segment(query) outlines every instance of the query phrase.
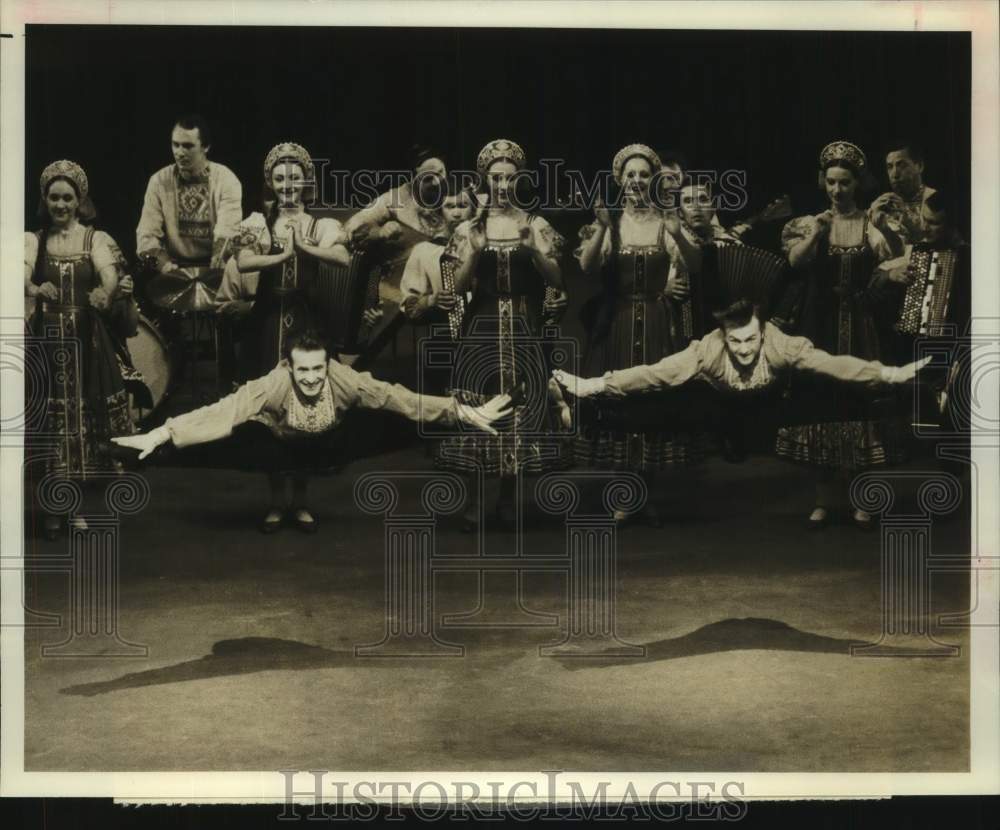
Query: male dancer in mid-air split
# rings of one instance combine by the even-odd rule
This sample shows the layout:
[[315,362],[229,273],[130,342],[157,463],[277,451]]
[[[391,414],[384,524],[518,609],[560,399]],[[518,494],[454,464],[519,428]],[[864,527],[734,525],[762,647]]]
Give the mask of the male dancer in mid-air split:
[[218,402],[167,420],[162,426],[147,433],[113,440],[119,445],[140,450],[139,461],[169,441],[178,449],[219,441],[212,454],[230,458],[237,466],[263,470],[268,474],[271,491],[271,506],[259,527],[265,534],[278,530],[285,520],[285,476],[293,478],[292,521],[303,532],[315,532],[318,524],[305,502],[308,472],[334,467],[348,456],[350,439],[342,425],[346,413],[354,407],[392,412],[415,421],[470,425],[495,435],[492,424],[510,414],[510,398],[501,394],[480,407],[467,406],[450,397],[419,395],[402,386],[379,381],[366,372],[360,373],[329,357],[326,345],[317,333],[306,330],[286,340],[286,356],[268,375],[251,381]]
[[[700,340],[693,341],[685,350],[666,357],[653,365],[640,365],[606,373],[603,377],[581,378],[561,370],[554,371],[553,376],[560,386],[577,398],[600,396],[619,399],[638,393],[669,389],[697,380],[705,382],[718,391],[732,394],[760,392],[768,389],[790,373],[802,373],[860,385],[899,384],[913,380],[919,370],[929,362],[931,357],[899,367],[884,365],[877,361],[866,361],[850,355],[832,355],[815,347],[807,338],[786,335],[774,325],[761,320],[759,309],[748,300],[739,300],[715,315],[720,326]],[[568,423],[571,417],[569,406],[561,402],[563,422]]]
[[581,378],[561,370],[554,371],[553,376],[559,384],[576,397],[582,398],[602,394],[620,397],[639,392],[680,386],[698,378],[723,391],[744,391],[762,389],[772,384],[788,371],[808,372],[842,381],[870,384],[896,384],[912,380],[919,369],[930,361],[930,357],[901,367],[886,366],[877,361],[867,361],[848,355],[832,355],[817,348],[806,338],[787,335],[771,323],[762,322],[758,308],[747,300],[738,300],[715,316],[721,326],[700,340],[694,341],[684,350],[651,365],[641,365],[606,373],[602,377]]

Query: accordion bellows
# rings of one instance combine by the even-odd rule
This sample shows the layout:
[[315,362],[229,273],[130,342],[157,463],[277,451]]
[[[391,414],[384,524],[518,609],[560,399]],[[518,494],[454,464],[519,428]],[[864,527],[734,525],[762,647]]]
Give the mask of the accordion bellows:
[[721,295],[718,299],[722,305],[727,305],[739,299],[746,299],[756,303],[766,304],[771,300],[786,266],[785,259],[771,252],[755,247],[739,245],[726,245],[716,248],[714,270]]
[[321,261],[317,270],[315,300],[319,306],[317,310],[323,320],[332,348],[336,351],[353,352],[358,350],[363,311],[378,306],[379,270],[370,265],[366,256],[355,252],[348,266]]
[[765,250],[747,245],[722,245],[707,250],[708,260],[703,265],[702,272],[704,285],[702,302],[707,315],[726,307],[737,300],[745,299],[759,305],[769,306],[779,286],[787,265],[784,258]]

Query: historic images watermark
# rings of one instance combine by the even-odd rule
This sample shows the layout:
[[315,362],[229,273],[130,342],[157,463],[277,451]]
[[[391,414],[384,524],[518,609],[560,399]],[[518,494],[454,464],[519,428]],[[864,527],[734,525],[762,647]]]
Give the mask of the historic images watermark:
[[622,818],[659,821],[691,820],[740,821],[748,814],[744,782],[735,780],[660,778],[610,781],[599,775],[577,777],[562,770],[542,770],[538,775],[517,780],[475,780],[465,777],[404,780],[376,778],[350,781],[326,770],[283,769],[284,807],[278,818],[285,821],[400,820],[410,817],[426,821],[500,818],[497,811],[521,821],[536,819],[557,821],[573,818],[611,819]]
[[[534,167],[516,170],[508,179],[508,201],[511,206],[529,212],[591,209],[600,202],[612,208],[621,207],[626,197],[625,189],[612,186],[614,179],[612,171],[607,169],[589,173],[569,166],[565,159],[543,158]],[[384,205],[391,210],[403,207],[402,195],[404,187],[422,196],[425,209],[436,210],[442,206],[445,196],[443,190],[437,187],[438,173],[399,169],[373,169],[347,170],[334,167],[331,159],[313,159],[315,179],[307,184],[313,185],[316,206],[330,209],[355,211],[367,207],[380,197],[387,200]],[[678,190],[683,183],[706,189],[711,195],[713,208],[724,211],[741,211],[749,205],[748,171],[737,169],[696,169],[681,171],[666,168],[652,172],[648,184],[648,198],[652,206],[664,211],[678,207]],[[476,170],[456,169],[448,172],[458,180],[461,188],[472,191],[483,189],[486,183]]]

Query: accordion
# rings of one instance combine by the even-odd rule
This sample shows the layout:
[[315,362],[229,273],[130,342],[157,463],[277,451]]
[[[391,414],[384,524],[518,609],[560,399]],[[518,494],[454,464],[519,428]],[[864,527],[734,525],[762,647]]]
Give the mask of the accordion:
[[454,306],[448,313],[449,332],[452,339],[457,341],[461,333],[462,323],[465,312],[465,298],[456,292],[455,275],[458,260],[450,256],[443,255],[440,260],[442,287],[444,292],[454,294],[456,298],[456,302]]
[[767,304],[770,300],[786,266],[785,260],[772,252],[749,246],[735,245],[712,246],[712,250],[707,252],[706,263],[713,270],[717,285],[716,292],[723,305],[727,305],[739,299],[746,299],[759,304]]
[[378,268],[369,268],[364,254],[354,252],[348,265],[344,266],[326,262],[319,263],[311,298],[317,302],[317,314],[323,324],[333,352],[357,353],[364,311],[379,305],[379,284],[380,272]]
[[[699,336],[696,327],[700,324],[703,334],[717,327],[712,314],[739,299],[746,299],[758,305],[769,306],[786,268],[786,261],[776,254],[756,247],[732,244],[703,246],[703,262],[700,276],[692,281],[691,332],[684,333]],[[685,318],[685,330],[690,325]]]
[[948,323],[948,308],[954,282],[958,253],[952,250],[937,250],[913,249],[908,271],[911,281],[906,290],[902,303],[902,310],[894,327],[897,332],[913,335],[941,336]]

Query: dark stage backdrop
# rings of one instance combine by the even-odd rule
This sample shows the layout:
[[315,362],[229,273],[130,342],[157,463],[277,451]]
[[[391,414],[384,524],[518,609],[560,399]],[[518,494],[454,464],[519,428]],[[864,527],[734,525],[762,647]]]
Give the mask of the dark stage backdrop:
[[244,213],[258,208],[263,156],[276,141],[295,140],[343,170],[404,168],[406,148],[418,139],[447,146],[453,167],[471,168],[482,143],[503,136],[523,143],[530,160],[558,157],[588,173],[608,167],[617,148],[636,141],[682,150],[697,169],[746,169],[752,209],[781,192],[791,193],[797,214],[826,207],[816,188],[816,157],[823,143],[843,137],[861,145],[884,186],[883,153],[889,137],[911,133],[928,147],[927,183],[954,190],[967,228],[970,173],[970,36],[966,33],[882,33],[695,31],[57,26],[27,26],[26,208],[33,223],[40,169],[55,158],[73,158],[87,169],[102,226],[134,255],[134,232],[148,175],[172,161],[168,138],[176,114],[192,109],[209,117],[215,132],[211,157],[233,168],[244,184]]

